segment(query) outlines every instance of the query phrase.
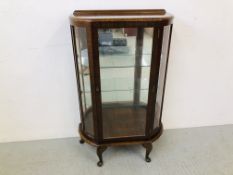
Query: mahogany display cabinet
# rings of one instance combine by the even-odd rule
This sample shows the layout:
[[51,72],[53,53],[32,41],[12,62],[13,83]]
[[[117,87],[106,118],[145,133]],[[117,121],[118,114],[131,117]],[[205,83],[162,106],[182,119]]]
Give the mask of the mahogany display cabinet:
[[79,126],[79,131],[81,139],[80,143],[87,143],[97,147],[97,154],[99,159],[98,166],[102,166],[103,162],[102,157],[102,153],[110,146],[120,146],[134,144],[140,144],[146,148],[145,161],[150,162],[149,154],[152,149],[152,142],[156,140],[161,135],[163,128],[161,120],[167,68],[172,28],[173,15],[168,14],[163,8],[158,10],[111,10],[75,11],[70,18],[70,22],[72,39],[74,59],[76,72],[80,109],[81,122]]

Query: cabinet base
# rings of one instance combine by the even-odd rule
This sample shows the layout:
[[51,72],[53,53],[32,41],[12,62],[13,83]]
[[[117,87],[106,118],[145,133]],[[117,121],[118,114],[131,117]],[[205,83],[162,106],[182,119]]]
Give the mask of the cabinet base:
[[163,127],[161,123],[161,126],[156,133],[146,140],[137,140],[125,141],[121,141],[107,142],[96,143],[95,141],[84,134],[81,129],[81,124],[79,127],[79,133],[81,138],[80,143],[84,143],[85,142],[93,146],[97,147],[96,152],[99,159],[99,160],[97,163],[97,164],[100,168],[103,164],[103,160],[102,156],[103,152],[108,148],[106,147],[115,146],[133,145],[141,145],[146,149],[145,160],[147,162],[151,162],[151,157],[150,159],[149,155],[153,148],[152,145],[152,143],[160,137],[163,131]]

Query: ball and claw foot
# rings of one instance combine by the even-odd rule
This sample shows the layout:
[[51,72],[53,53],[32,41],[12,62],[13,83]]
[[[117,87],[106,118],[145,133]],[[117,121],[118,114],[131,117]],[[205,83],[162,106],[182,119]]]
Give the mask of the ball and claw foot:
[[98,161],[97,164],[97,166],[101,167],[103,165],[103,161]]
[[96,152],[99,159],[98,163],[97,161],[97,166],[100,167],[103,165],[103,161],[102,156],[103,152],[108,148],[105,146],[98,146]]
[[86,142],[82,139],[80,139],[80,144],[84,144]]
[[149,157],[145,157],[145,161],[149,163],[150,161],[151,163],[151,158]]
[[142,147],[146,148],[146,152],[145,159],[146,162],[151,162],[151,157],[150,159],[149,155],[152,150],[152,143],[146,143],[142,145],[144,146]]

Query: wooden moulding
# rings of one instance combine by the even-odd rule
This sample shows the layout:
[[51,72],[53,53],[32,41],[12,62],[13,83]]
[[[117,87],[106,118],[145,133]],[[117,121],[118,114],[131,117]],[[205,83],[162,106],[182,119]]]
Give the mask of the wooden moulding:
[[162,9],[147,9],[143,10],[139,9],[135,9],[133,10],[75,10],[73,13],[74,16],[100,16],[107,15],[114,16],[133,15],[137,15],[138,17],[139,13],[141,15],[164,15],[166,14],[166,10]]
[[[155,10],[151,9],[146,9],[148,10],[75,10],[71,16],[70,17],[70,21],[71,25],[78,26],[87,26],[91,23],[95,23],[96,27],[103,27],[101,23],[106,23],[106,22],[110,24],[113,23],[124,23],[123,25],[129,25],[133,27],[135,23],[138,28],[140,24],[142,27],[146,25],[152,26],[156,24],[164,26],[172,23],[173,17],[172,15],[168,13],[163,9],[159,9]],[[117,27],[118,26],[113,26],[113,27]]]

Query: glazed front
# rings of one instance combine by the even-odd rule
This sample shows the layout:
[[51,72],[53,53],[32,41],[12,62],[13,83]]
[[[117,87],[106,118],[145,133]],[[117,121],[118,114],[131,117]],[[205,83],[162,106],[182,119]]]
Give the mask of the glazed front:
[[[103,140],[126,137],[146,137],[146,122],[149,118],[147,108],[154,108],[148,105],[149,98],[153,98],[153,96],[149,94],[149,88],[150,76],[156,78],[156,75],[151,75],[152,52],[154,32],[154,28],[138,28],[98,29],[98,57],[94,58],[99,60],[99,75],[93,72],[92,76],[100,76],[100,81],[99,90],[93,93],[100,93],[101,99],[101,112]],[[91,138],[95,139],[93,112],[93,107],[92,98],[90,68],[87,43],[87,32],[85,27],[75,27],[74,30],[77,54],[77,65],[79,80],[78,82],[80,90],[81,116],[82,114],[82,132]],[[153,125],[149,130],[149,136],[153,134],[153,130],[157,130],[161,125],[161,109],[164,85],[168,48],[170,30],[171,26],[164,26],[162,33],[163,33],[163,46],[161,51],[160,68],[157,89],[155,85],[152,88],[152,93],[157,90],[156,97],[155,109],[153,113],[154,120]],[[155,38],[158,45],[159,38]],[[156,27],[157,36],[159,30]]]
[[[71,17],[71,31],[77,80],[80,104],[81,122],[79,130],[82,139],[94,145],[98,146],[97,153],[100,159],[102,159],[102,152],[107,148],[103,147],[99,148],[99,146],[119,145],[141,143],[147,148],[147,158],[152,147],[151,142],[161,135],[162,129],[161,118],[167,67],[172,26],[172,16],[167,15],[164,11],[160,14],[155,11],[151,12],[143,11],[141,16],[139,12],[139,21],[135,20],[136,12],[121,11],[107,12],[103,11],[87,12],[84,11]],[[92,16],[99,13],[99,16]],[[119,13],[119,17],[115,15]]]

